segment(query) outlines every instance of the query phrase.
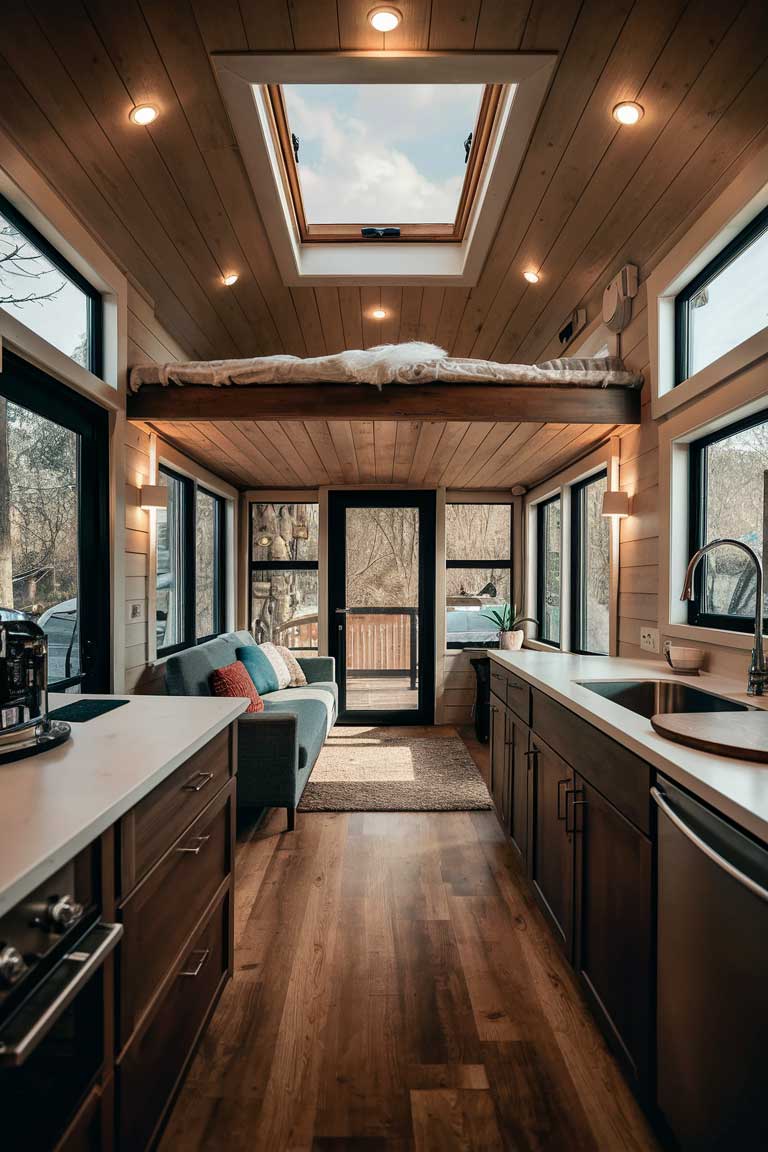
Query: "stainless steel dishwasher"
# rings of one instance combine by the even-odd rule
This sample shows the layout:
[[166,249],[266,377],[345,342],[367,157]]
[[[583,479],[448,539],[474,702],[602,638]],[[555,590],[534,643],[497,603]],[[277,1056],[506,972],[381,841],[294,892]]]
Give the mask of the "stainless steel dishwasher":
[[682,1150],[740,1152],[768,1148],[768,850],[667,779],[661,777],[651,792],[658,808],[658,914],[657,1089],[659,1106]]

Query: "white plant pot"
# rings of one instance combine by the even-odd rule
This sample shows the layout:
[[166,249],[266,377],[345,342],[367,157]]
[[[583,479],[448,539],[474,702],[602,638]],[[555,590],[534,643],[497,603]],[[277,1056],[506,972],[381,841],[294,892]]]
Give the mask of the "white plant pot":
[[499,649],[516,651],[522,649],[525,633],[523,629],[511,631],[501,631],[499,634]]

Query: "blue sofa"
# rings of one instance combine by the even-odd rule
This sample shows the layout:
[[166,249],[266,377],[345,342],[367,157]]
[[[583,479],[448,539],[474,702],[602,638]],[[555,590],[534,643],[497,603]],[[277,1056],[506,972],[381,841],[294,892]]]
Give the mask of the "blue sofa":
[[[264,712],[240,716],[238,723],[238,807],[286,807],[289,832],[295,828],[295,812],[318,755],[337,717],[338,698],[333,657],[299,658],[308,683],[306,687],[287,688],[263,694]],[[170,656],[165,664],[165,681],[168,694],[210,696],[209,678],[212,672],[235,661],[237,648],[256,643],[248,631],[235,631]]]

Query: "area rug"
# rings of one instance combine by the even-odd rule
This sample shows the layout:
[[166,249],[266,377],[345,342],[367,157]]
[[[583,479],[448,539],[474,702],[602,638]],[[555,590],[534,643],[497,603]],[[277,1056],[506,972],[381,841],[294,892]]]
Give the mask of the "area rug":
[[336,728],[329,737],[315,765],[299,806],[299,811],[453,811],[490,809],[492,805],[487,789],[463,741],[456,734],[437,736],[405,733],[401,727],[394,735],[391,729],[375,727]]

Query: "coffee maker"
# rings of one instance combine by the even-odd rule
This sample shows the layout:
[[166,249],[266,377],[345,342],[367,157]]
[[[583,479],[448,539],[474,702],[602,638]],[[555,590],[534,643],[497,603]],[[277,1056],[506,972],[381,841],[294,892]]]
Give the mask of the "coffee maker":
[[0,609],[0,764],[45,751],[67,740],[71,734],[70,726],[60,721],[50,720],[48,716],[47,651],[47,638],[43,629],[26,614],[12,609]]

